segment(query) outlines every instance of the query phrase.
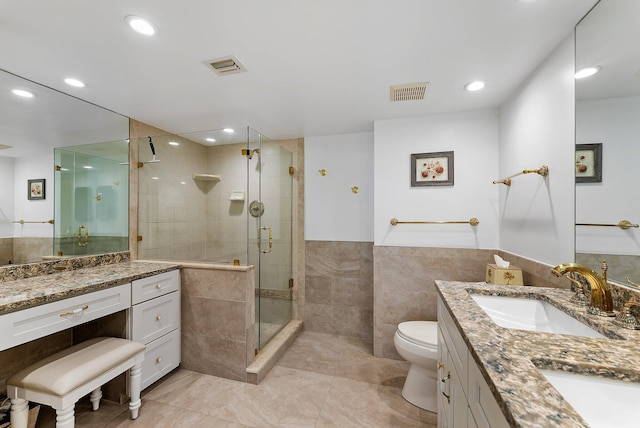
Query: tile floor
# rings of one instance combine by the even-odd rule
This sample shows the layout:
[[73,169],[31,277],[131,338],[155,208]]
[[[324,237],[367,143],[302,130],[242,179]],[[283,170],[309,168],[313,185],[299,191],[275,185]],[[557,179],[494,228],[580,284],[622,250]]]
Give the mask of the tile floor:
[[[183,370],[176,371],[143,392],[143,401],[138,420],[130,421],[127,406],[103,403],[98,412],[90,412],[90,402],[83,400],[76,406],[76,428],[105,428],[128,427],[136,428],[193,427],[203,428],[216,427],[345,427],[422,427],[431,428],[436,426],[436,415],[419,409],[404,400],[401,395],[401,389],[408,367],[407,362],[372,357],[372,342],[339,336],[304,331],[259,386]],[[36,428],[55,427],[55,415],[50,408],[42,408]]]

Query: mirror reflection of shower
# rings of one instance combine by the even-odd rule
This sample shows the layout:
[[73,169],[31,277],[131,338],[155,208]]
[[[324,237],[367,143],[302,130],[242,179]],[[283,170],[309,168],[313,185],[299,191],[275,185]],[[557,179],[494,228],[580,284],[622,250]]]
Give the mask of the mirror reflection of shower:
[[54,150],[55,171],[54,182],[54,216],[53,257],[79,256],[124,251],[128,249],[128,221],[129,145],[127,140],[108,142],[58,148]]

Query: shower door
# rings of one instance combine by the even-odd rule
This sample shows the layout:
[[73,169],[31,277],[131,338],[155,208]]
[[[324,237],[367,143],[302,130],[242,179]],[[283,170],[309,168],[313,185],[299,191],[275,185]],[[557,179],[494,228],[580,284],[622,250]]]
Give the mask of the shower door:
[[249,127],[248,132],[248,208],[249,264],[256,266],[256,321],[257,346],[259,350],[290,321],[292,309],[291,291],[292,277],[292,179],[289,168],[292,164],[292,154],[263,135]]

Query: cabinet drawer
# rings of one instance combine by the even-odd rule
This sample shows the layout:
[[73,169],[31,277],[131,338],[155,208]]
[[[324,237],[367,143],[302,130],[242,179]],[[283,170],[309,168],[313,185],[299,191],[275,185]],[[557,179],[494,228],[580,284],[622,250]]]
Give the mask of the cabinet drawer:
[[176,270],[137,280],[132,282],[132,304],[137,304],[150,299],[158,297],[171,292],[179,290],[180,286],[180,279],[179,270]]
[[132,307],[132,340],[142,343],[148,343],[176,329],[180,326],[180,293],[174,292],[139,304]]
[[119,311],[129,309],[131,301],[131,284],[122,285],[50,303],[0,316],[0,330],[2,334],[0,341],[0,349],[6,349],[57,332],[82,324]]
[[178,366],[180,362],[180,329],[177,329],[157,339],[148,344],[145,354],[145,359],[142,366],[142,390],[152,384]]

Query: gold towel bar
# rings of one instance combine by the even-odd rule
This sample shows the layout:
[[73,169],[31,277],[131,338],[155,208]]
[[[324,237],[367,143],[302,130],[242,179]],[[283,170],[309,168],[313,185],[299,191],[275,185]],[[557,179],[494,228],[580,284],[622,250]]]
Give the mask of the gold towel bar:
[[50,224],[54,224],[54,219],[52,219],[45,221],[26,221],[22,219],[16,221],[12,221],[12,223],[27,224],[27,223],[36,224],[44,224],[48,223]]
[[546,177],[549,173],[549,169],[547,165],[544,165],[537,169],[532,169],[524,170],[518,173],[512,175],[502,180],[497,180],[493,181],[493,184],[504,184],[507,186],[511,186],[511,179],[517,176],[525,174],[536,173],[541,176]]
[[621,220],[619,223],[615,224],[602,224],[580,223],[576,223],[576,226],[591,226],[612,227],[618,227],[621,229],[626,230],[630,228],[636,228],[640,227],[640,225],[636,224],[632,224],[630,221],[626,220]]
[[467,221],[400,221],[396,218],[391,218],[390,224],[394,226],[398,224],[469,224],[475,226],[479,224],[479,220],[474,217]]

